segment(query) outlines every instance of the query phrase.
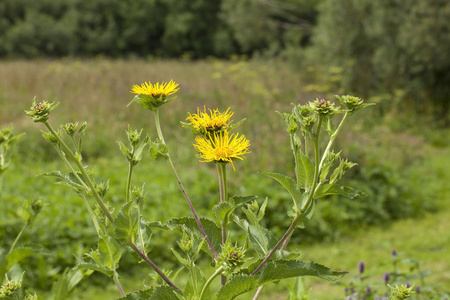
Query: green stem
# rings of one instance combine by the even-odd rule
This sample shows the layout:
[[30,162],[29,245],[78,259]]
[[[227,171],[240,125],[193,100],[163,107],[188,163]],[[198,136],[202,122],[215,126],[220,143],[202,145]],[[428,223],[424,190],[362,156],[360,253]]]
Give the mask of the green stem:
[[90,206],[84,194],[80,193],[80,197],[81,197],[85,206],[88,211],[88,215],[89,214],[91,218],[97,233],[98,236],[100,232],[100,228],[97,219]]
[[31,222],[27,221],[22,228],[19,233],[16,237],[8,253],[8,254],[12,252],[15,247],[17,243],[21,237],[23,233],[29,225],[30,223]]
[[[199,228],[203,236],[206,240],[214,256],[217,262],[218,256],[217,252],[214,249],[205,231],[203,226],[189,197],[179,177],[168,151],[167,158],[177,182],[187,202]],[[159,109],[153,112],[155,113],[155,120],[158,136],[162,143],[167,146],[165,143],[163,135],[161,130],[159,118]]]
[[119,293],[120,291],[122,297],[126,297],[126,295],[123,289],[119,280],[118,275],[116,272],[114,272],[113,277],[115,283],[119,290]]
[[[220,203],[224,203],[228,201],[227,185],[226,174],[226,163],[217,163],[218,176],[219,180],[219,185]],[[226,242],[227,238],[227,221],[225,218],[222,222],[222,227],[221,225],[222,233],[222,246],[224,246]],[[227,279],[225,275],[221,275],[221,282],[222,286],[225,285]]]
[[315,158],[315,165],[314,178],[312,186],[310,190],[309,189],[309,194],[307,199],[300,209],[300,213],[296,215],[287,231],[286,232],[260,264],[250,275],[255,275],[269,259],[273,255],[280,245],[282,245],[286,239],[290,237],[297,224],[302,218],[312,201],[313,201],[319,174],[320,171],[319,166],[319,137],[321,126],[323,119],[324,118],[320,116],[318,121],[317,130],[316,134],[314,138]]
[[213,279],[219,275],[223,270],[223,266],[221,266],[215,271],[207,281],[203,287],[203,288],[200,295],[199,300],[202,300],[205,295],[206,291]]
[[[126,202],[128,202],[130,201],[130,197],[131,181],[133,168],[133,164],[130,160],[129,164],[127,180],[126,187]],[[133,151],[134,153],[134,148]]]
[[337,136],[341,130],[345,121],[349,115],[346,111],[340,123],[335,131],[331,136],[326,148],[323,153],[322,158],[320,162],[319,169],[321,169],[325,159],[333,144]]
[[300,168],[298,161],[298,151],[301,151],[299,147],[298,150],[295,145],[294,139],[294,135],[292,134],[290,134],[290,143],[292,151],[293,151],[294,159],[295,173],[297,181],[297,189],[301,188],[300,187],[300,172],[299,168]]
[[67,145],[58,135],[48,122],[48,121],[43,122],[46,126],[67,152],[74,161],[85,179],[98,204],[111,223],[113,223],[114,219],[98,193],[93,182],[82,165],[79,159],[71,150]]

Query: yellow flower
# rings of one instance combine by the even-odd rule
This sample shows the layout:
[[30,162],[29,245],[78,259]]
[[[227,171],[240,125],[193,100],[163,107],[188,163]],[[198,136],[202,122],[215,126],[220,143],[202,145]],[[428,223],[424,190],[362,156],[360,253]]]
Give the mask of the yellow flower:
[[235,112],[230,112],[230,107],[223,113],[219,112],[216,108],[213,112],[210,108],[208,113],[205,107],[203,112],[197,110],[197,114],[189,114],[189,117],[185,119],[191,122],[189,125],[193,127],[196,131],[204,135],[209,131],[214,131],[219,130],[224,128],[228,128],[228,122],[234,113]]
[[198,136],[195,138],[196,144],[194,144],[195,149],[201,153],[196,156],[204,162],[231,162],[234,170],[233,159],[244,159],[243,155],[251,152],[248,149],[250,144],[244,135],[235,134],[229,135],[227,130],[223,132],[216,132],[212,135],[209,133],[208,139]]
[[141,86],[134,84],[131,91],[133,94],[147,95],[155,97],[162,96],[166,96],[166,97],[175,93],[179,90],[178,86],[180,85],[176,83],[172,80],[169,82],[165,82],[153,84],[150,82],[144,82]]

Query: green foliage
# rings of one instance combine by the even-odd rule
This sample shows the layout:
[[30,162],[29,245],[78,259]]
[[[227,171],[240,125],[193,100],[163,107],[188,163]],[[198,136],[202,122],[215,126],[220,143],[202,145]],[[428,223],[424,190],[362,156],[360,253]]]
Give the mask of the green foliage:
[[373,2],[369,0],[359,1],[345,0],[347,1],[326,1],[321,5],[318,24],[315,31],[311,53],[316,62],[323,65],[316,72],[329,75],[328,83],[332,83],[334,71],[335,88],[347,90],[366,96],[371,95],[378,95],[382,92],[387,93],[392,100],[397,98],[398,90],[402,91],[401,109],[408,107],[435,112],[447,118],[448,107],[450,57],[447,50],[450,46],[449,25],[447,21],[450,15],[450,4],[444,0],[419,2],[395,0]]

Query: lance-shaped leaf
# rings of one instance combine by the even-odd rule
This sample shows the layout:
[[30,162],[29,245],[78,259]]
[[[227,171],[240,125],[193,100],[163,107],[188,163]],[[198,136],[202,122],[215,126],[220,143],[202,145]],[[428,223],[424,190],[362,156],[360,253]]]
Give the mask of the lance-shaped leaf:
[[283,279],[302,276],[313,276],[332,281],[338,279],[348,273],[346,272],[336,271],[317,263],[292,260],[280,260],[276,261],[270,261],[265,264],[257,274],[253,276],[249,275],[254,268],[258,265],[254,264],[242,274],[233,276],[219,291],[217,295],[217,300],[230,300],[242,294],[257,288],[268,283],[276,282]]
[[291,178],[285,175],[277,173],[271,173],[265,172],[261,174],[263,174],[276,180],[281,184],[284,186],[291,196],[293,200],[295,205],[298,207],[300,206],[302,198],[302,193],[296,188],[296,184],[294,180]]
[[304,188],[305,189],[312,186],[314,179],[314,174],[315,170],[314,165],[311,161],[301,150],[297,151],[297,170],[298,168],[297,176],[299,176],[300,186],[301,184],[300,188]]
[[76,177],[82,178],[82,177],[81,173],[77,174],[77,176],[71,172],[64,174],[63,174],[59,171],[52,171],[54,172],[49,172],[41,174],[39,175],[44,176],[55,177],[57,181],[58,184],[62,184],[67,186],[71,188],[76,192],[78,193],[83,192],[88,192],[88,190],[81,184],[85,183],[83,179],[83,183],[79,181],[80,180]]
[[99,236],[98,248],[102,265],[106,267],[111,270],[114,270],[118,268],[118,263],[121,257],[122,253],[120,246],[116,240],[109,236],[103,236]]
[[122,240],[128,242],[132,242],[134,243],[138,227],[139,217],[139,212],[137,206],[132,202],[127,202],[122,207],[114,221],[115,229],[115,235],[118,240]]
[[316,199],[331,195],[339,195],[352,199],[360,196],[364,196],[365,194],[364,193],[352,188],[335,184],[328,184],[318,187],[314,195]]

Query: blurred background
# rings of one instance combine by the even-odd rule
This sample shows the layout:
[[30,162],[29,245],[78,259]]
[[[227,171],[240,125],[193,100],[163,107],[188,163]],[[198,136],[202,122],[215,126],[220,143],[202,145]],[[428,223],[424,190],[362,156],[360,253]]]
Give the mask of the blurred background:
[[[16,133],[26,133],[17,144],[8,169],[4,174],[0,200],[0,248],[8,249],[23,225],[24,202],[40,198],[45,204],[33,227],[23,234],[21,243],[27,245],[40,244],[44,249],[43,254],[27,258],[13,272],[26,271],[24,280],[26,287],[45,295],[66,267],[72,268],[84,252],[96,247],[96,235],[78,197],[64,186],[56,186],[51,179],[36,175],[65,168],[39,133],[45,128],[24,117],[33,99],[61,102],[49,119],[54,127],[69,122],[89,122],[83,156],[99,181],[110,179],[109,205],[119,208],[124,200],[127,164],[115,141],[125,142],[128,124],[155,138],[153,115],[136,104],[126,107],[133,97],[130,91],[132,84],[173,80],[181,85],[177,100],[163,107],[161,114],[162,127],[176,164],[195,204],[202,214],[212,217],[211,209],[218,197],[215,167],[196,160],[191,132],[179,124],[191,113],[203,108],[235,111],[234,120],[246,119],[239,129],[251,142],[251,153],[245,161],[236,162],[236,172],[229,171],[230,194],[258,195],[261,202],[269,197],[266,224],[280,237],[290,223],[285,213],[290,204],[289,195],[274,182],[257,173],[265,171],[294,175],[288,136],[278,112],[290,112],[294,103],[305,103],[318,97],[333,101],[334,95],[351,94],[377,104],[351,117],[335,146],[344,149],[342,156],[360,164],[345,177],[345,184],[362,190],[367,196],[359,199],[331,198],[321,201],[308,228],[294,235],[289,248],[303,250],[305,260],[314,260],[334,268],[356,272],[358,262],[364,260],[370,266],[380,265],[380,281],[384,272],[383,265],[393,249],[422,262],[422,269],[431,271],[422,284],[431,289],[448,289],[450,285],[449,227],[450,169],[450,2],[446,0],[412,1],[332,0],[90,0],[0,0],[0,124],[2,128],[12,125]],[[148,192],[145,218],[150,221],[188,215],[188,208],[167,166],[147,157],[135,172],[135,185],[144,185]],[[106,276],[94,274],[75,288],[70,299],[113,299],[119,295]],[[126,293],[152,281],[145,266],[135,265],[135,257],[125,256],[120,269]],[[152,257],[167,270],[177,263],[167,250],[168,239],[175,247],[178,236],[155,231]],[[304,285],[311,289],[311,299],[344,299],[343,288],[307,278]],[[286,285],[275,285],[268,289],[266,298],[287,299]],[[170,200],[172,210],[165,209]],[[96,297],[100,290],[103,298]]]

